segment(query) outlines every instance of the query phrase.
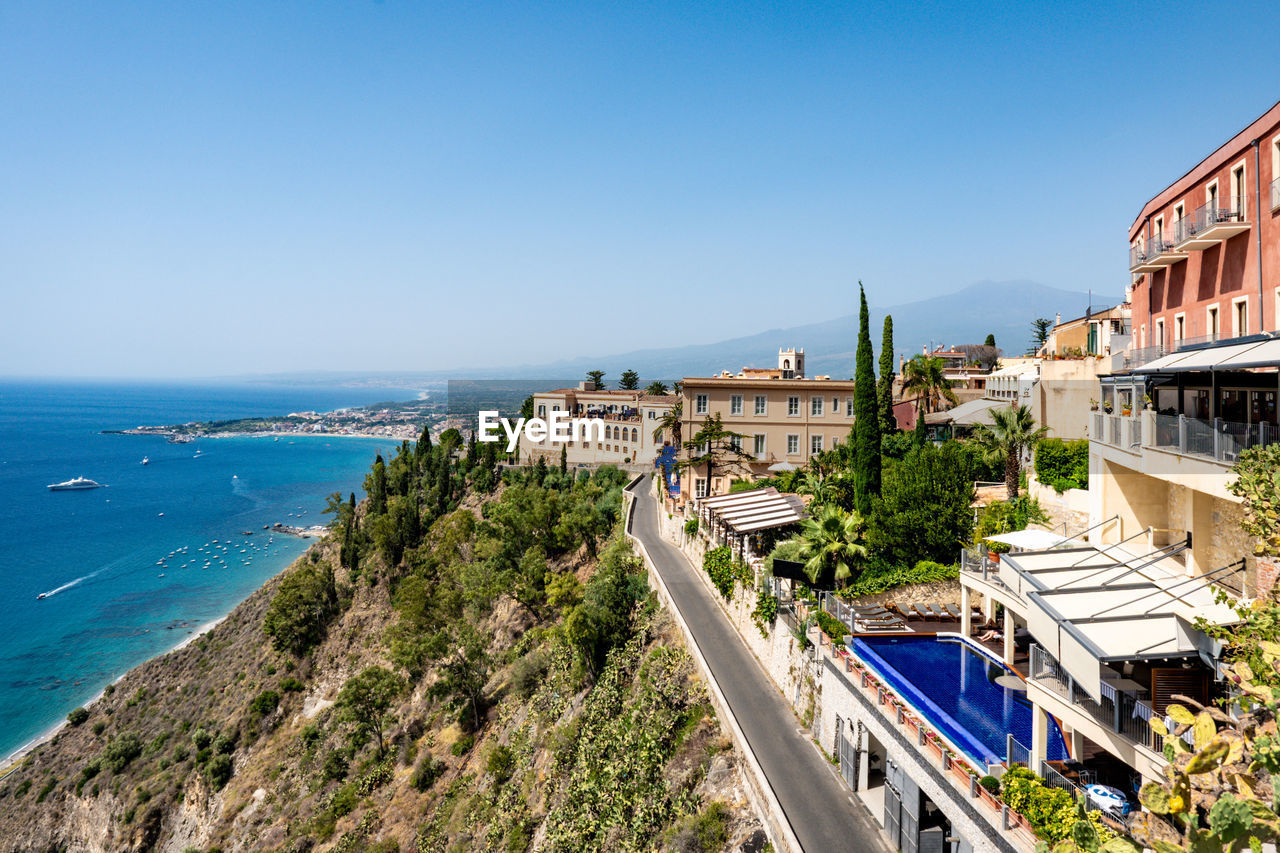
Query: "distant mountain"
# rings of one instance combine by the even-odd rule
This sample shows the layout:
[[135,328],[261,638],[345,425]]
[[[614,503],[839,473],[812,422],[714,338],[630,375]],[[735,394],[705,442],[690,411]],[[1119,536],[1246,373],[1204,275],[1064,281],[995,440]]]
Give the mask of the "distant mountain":
[[[871,334],[878,358],[884,313],[893,315],[897,353],[909,357],[930,344],[955,345],[983,342],[988,334],[995,334],[997,345],[1010,355],[1021,355],[1029,345],[1031,320],[1040,317],[1053,318],[1060,312],[1064,320],[1083,315],[1089,303],[1089,294],[1058,289],[1030,281],[978,282],[956,292],[894,306],[883,307],[872,305]],[[709,375],[724,369],[736,371],[745,366],[773,367],[780,347],[804,347],[808,375],[853,376],[857,329],[856,313],[800,326],[771,330],[715,343],[639,350],[615,355],[586,356],[537,366],[527,365],[500,373],[524,376],[577,376],[589,369],[603,369],[614,382],[622,370],[633,369],[646,378]],[[1122,299],[1093,295],[1094,308],[1116,306]]]

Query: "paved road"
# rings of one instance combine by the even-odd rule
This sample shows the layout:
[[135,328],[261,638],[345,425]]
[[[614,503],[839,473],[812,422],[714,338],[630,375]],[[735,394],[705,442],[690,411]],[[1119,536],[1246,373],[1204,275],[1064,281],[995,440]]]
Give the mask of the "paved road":
[[633,488],[637,499],[632,533],[643,543],[696,640],[713,675],[758,760],[802,847],[809,853],[833,851],[864,851],[882,853],[890,849],[874,823],[860,804],[855,806],[847,789],[799,728],[798,720],[753,654],[748,650],[681,552],[658,535],[657,503],[650,493],[647,476]]

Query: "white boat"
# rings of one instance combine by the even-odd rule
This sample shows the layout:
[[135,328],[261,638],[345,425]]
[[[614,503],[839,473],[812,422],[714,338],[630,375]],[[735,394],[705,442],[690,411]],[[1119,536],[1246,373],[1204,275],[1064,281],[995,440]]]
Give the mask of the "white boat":
[[140,464],[145,466],[149,464],[149,457],[145,456],[144,456]]
[[93,480],[82,477],[78,477],[61,483],[47,485],[47,488],[54,491],[65,490],[81,490],[98,488],[103,485]]

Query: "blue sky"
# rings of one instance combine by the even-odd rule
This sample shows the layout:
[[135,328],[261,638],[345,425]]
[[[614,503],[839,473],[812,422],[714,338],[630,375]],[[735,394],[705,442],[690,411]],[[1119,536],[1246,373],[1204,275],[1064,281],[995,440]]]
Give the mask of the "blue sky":
[[1210,14],[1203,5],[980,7],[976,4],[832,4],[406,3],[0,3],[0,373],[20,375],[199,376],[312,369],[418,370],[507,364],[715,340],[854,312],[859,278],[874,306],[902,303],[985,279],[1030,279],[1069,290],[1123,291],[1127,229],[1142,203],[1280,98],[1266,7]]

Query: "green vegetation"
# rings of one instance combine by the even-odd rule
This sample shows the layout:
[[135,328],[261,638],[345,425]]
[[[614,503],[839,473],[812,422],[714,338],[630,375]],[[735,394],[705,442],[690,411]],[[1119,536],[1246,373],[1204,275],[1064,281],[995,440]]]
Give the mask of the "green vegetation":
[[621,375],[619,383],[619,388],[623,390],[637,390],[639,386],[639,374],[633,370],[625,370]]
[[839,583],[857,576],[866,562],[868,550],[864,542],[865,524],[861,515],[856,511],[847,511],[836,505],[822,505],[816,516],[802,520],[797,538],[800,544],[799,557],[804,564],[804,570],[811,583],[817,583],[824,575],[829,575]]
[[1003,463],[1005,482],[1010,502],[1018,498],[1021,469],[1021,460],[1024,453],[1042,440],[1048,432],[1047,428],[1037,426],[1030,408],[1015,404],[1008,408],[997,408],[990,410],[992,424],[976,426],[973,439],[987,461],[994,464]]
[[605,371],[599,370],[586,371],[586,379],[594,384],[596,389],[601,390],[606,389],[606,384],[604,380]]
[[848,627],[839,619],[823,610],[818,610],[815,614],[817,625],[829,639],[836,643],[842,642],[844,636],[850,632]]
[[946,565],[922,559],[911,568],[896,566],[879,562],[871,564],[857,579],[844,590],[847,595],[852,596],[872,595],[905,585],[931,583],[958,579],[959,573],[958,565]]
[[1228,485],[1229,491],[1242,499],[1245,518],[1241,526],[1244,532],[1255,537],[1254,552],[1257,556],[1280,556],[1280,443],[1267,446],[1250,448],[1244,451],[1233,469],[1237,478]]
[[347,681],[340,692],[335,703],[339,711],[339,719],[353,724],[359,729],[376,737],[378,754],[385,752],[384,731],[391,718],[392,702],[407,688],[404,680],[384,667],[374,666],[365,669]]
[[716,473],[720,472],[745,478],[751,474],[747,464],[753,457],[742,450],[743,435],[725,429],[718,412],[706,417],[702,425],[690,441],[694,451],[689,458],[678,463],[681,469],[704,469],[700,472],[709,482]]
[[1071,488],[1088,489],[1089,452],[1087,440],[1066,441],[1054,438],[1044,438],[1036,444],[1035,461],[1035,470],[1037,478],[1041,483],[1054,488],[1056,492],[1061,493]]
[[752,618],[760,630],[763,636],[767,636],[776,619],[779,603],[778,598],[768,591],[768,587],[763,580],[757,591],[757,597],[755,606],[752,612]]
[[729,599],[732,595],[733,587],[733,576],[731,570],[731,553],[728,546],[721,546],[704,553],[703,568],[710,578],[713,584],[725,599]]
[[928,444],[912,449],[903,460],[890,460],[885,467],[880,499],[875,502],[868,527],[868,541],[873,555],[881,562],[900,567],[914,566],[923,560],[939,563],[953,563],[961,544],[969,541],[972,531],[975,470],[972,453],[958,442],[951,441],[938,446]]
[[1029,523],[1046,524],[1049,520],[1037,501],[1022,496],[1011,501],[995,501],[979,510],[977,523],[973,536],[975,544],[997,553],[1003,553],[1009,551],[1009,546],[1001,543],[988,543],[984,541],[987,537],[1025,529]]
[[67,714],[67,720],[70,725],[74,727],[79,726],[88,720],[89,716],[88,710],[82,707],[77,707]]
[[[1084,848],[1090,841],[1099,846],[1112,838],[1112,834],[1102,825],[1095,812],[1086,818],[1067,791],[1047,786],[1037,775],[1025,767],[1016,766],[1009,769],[1000,780],[1000,795],[1004,803],[1027,819],[1037,837],[1052,845],[1074,838],[1077,846]],[[1108,853],[1137,853],[1130,844],[1124,850],[1108,848]],[[1088,838],[1088,832],[1101,837]],[[1083,822],[1085,826],[1077,828]]]
[[854,411],[855,421],[852,432],[854,460],[853,475],[856,486],[856,509],[863,518],[871,513],[873,501],[881,492],[881,461],[880,414],[878,410],[876,380],[873,367],[874,360],[869,328],[869,312],[865,292],[860,283],[860,303],[859,330],[857,342],[854,399]]
[[326,564],[309,563],[285,577],[270,604],[264,622],[264,631],[278,650],[301,658],[322,641],[328,626],[338,611],[337,595],[332,569]]
[[945,376],[945,366],[941,358],[922,354],[918,354],[904,364],[902,393],[904,397],[916,396],[919,401],[919,407],[926,413],[935,412],[944,400],[955,406],[958,399]]
[[880,371],[877,388],[877,400],[880,422],[880,430],[882,437],[899,431],[893,408],[893,385],[895,376],[894,363],[893,320],[891,315],[886,315],[883,327],[879,366]]

